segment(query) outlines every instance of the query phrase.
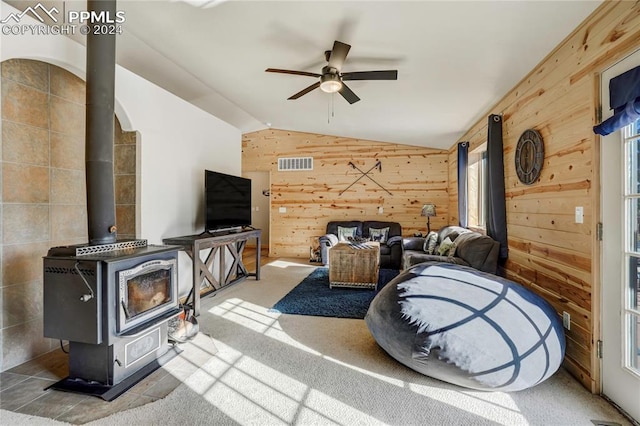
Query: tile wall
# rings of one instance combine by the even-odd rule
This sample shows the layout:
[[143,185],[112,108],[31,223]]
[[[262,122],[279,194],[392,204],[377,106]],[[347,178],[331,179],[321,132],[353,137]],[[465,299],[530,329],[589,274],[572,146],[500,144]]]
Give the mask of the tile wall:
[[132,239],[136,238],[135,220],[136,216],[136,144],[137,132],[123,132],[117,119],[115,120],[114,155],[114,168],[116,212],[116,221],[118,229],[118,239]]
[[[0,63],[1,76],[0,223],[0,371],[6,370],[58,347],[59,341],[43,337],[42,311],[43,307],[42,258],[52,246],[87,243],[87,222],[84,165],[85,103],[85,82],[60,67],[33,60],[13,59]],[[116,172],[117,223],[119,230],[118,238],[135,238],[135,161],[136,132],[123,133],[116,119],[114,168]]]

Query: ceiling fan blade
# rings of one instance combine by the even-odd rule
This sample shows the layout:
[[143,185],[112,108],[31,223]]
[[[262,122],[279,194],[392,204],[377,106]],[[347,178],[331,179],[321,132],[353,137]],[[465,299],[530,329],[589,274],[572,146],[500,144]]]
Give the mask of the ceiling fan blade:
[[302,96],[319,87],[320,86],[320,82],[318,81],[310,86],[295,94],[288,98],[288,100],[293,100],[297,99]]
[[339,91],[339,92],[343,97],[346,100],[351,104],[352,104],[359,101],[360,99],[350,88],[343,83],[342,87]]
[[334,43],[328,63],[328,66],[336,69],[340,71],[349,51],[351,46],[336,40]]
[[341,75],[342,80],[347,80],[345,81],[354,80],[397,80],[397,70],[385,70],[383,71],[373,71],[351,72],[345,73]]
[[301,71],[287,70],[281,69],[269,68],[264,71],[266,72],[270,72],[288,74],[289,74],[314,77],[321,77],[321,74],[314,73]]

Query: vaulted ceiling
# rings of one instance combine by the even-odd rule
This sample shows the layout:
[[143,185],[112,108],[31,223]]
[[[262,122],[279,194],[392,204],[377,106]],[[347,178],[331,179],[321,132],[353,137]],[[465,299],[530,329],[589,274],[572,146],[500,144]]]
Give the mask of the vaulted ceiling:
[[[246,132],[268,127],[439,148],[450,148],[463,133],[487,113],[500,113],[490,108],[525,76],[599,5],[600,1],[325,1],[256,1],[172,0],[168,1],[119,1],[117,6],[126,16],[122,34],[117,37],[117,60],[121,65]],[[324,51],[332,48],[335,39],[352,45],[342,72],[398,69],[398,81],[351,81],[347,84],[362,100],[350,105],[339,94],[328,94],[317,89],[295,100],[286,99],[316,81],[313,77],[266,73],[268,67],[320,73],[325,64]],[[66,1],[64,7],[82,9],[84,3]],[[8,2],[21,10],[27,2],[14,0]],[[61,4],[61,1],[42,1],[43,4]]]

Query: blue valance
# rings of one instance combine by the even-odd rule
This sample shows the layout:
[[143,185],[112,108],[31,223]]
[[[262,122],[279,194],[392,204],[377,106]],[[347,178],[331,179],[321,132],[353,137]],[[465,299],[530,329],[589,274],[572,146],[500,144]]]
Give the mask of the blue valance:
[[630,124],[636,120],[640,119],[640,66],[628,71],[610,80],[609,86],[610,96],[610,108],[614,111],[614,115],[593,128],[594,132],[604,136]]
[[609,88],[610,90],[610,108],[616,110],[623,107],[631,101],[637,100],[640,95],[640,65],[610,80]]

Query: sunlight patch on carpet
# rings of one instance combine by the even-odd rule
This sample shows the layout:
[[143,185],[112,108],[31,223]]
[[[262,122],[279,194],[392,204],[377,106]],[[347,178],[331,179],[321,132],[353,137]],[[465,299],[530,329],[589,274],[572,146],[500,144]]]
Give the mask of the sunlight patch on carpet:
[[322,355],[318,352],[302,344],[285,333],[277,320],[282,314],[270,311],[266,308],[237,298],[231,298],[211,308],[208,312],[212,314],[233,322],[244,327],[289,345],[296,348],[318,356]]
[[438,401],[467,412],[486,418],[487,420],[500,423],[505,421],[505,416],[508,416],[508,424],[528,424],[526,417],[520,411],[516,403],[508,393],[502,392],[492,392],[461,390],[452,390],[441,388],[434,389],[431,385],[422,385],[414,383],[408,383],[408,388],[413,392]]
[[[305,424],[311,422],[326,424],[332,422],[343,424],[372,424],[378,422],[375,418],[332,397],[268,366],[219,341],[215,341],[220,350],[212,360],[206,363],[200,371],[185,380],[185,384],[230,418],[241,424],[254,424],[287,425],[296,422]],[[336,417],[336,412],[340,412],[340,418]]]
[[260,309],[259,305],[255,305],[237,298],[231,298],[211,308],[208,312],[232,321],[238,324],[251,329],[259,333],[263,333],[276,322],[278,316],[264,309]]
[[231,298],[211,308],[208,312],[278,341],[286,344],[300,350],[307,352],[343,366],[399,387],[404,387],[404,382],[399,380],[348,364],[325,355],[301,343],[293,338],[284,331],[278,321],[278,319],[282,314],[273,311],[265,307],[248,302],[238,298]]
[[318,265],[304,265],[300,263],[286,261],[284,260],[276,260],[269,263],[268,262],[268,266],[272,266],[280,268],[296,267],[299,268],[308,268],[310,271],[318,267],[316,266]]
[[298,420],[299,424],[327,424],[327,419],[340,425],[353,425],[358,424],[367,425],[380,424],[379,420],[347,404],[316,389],[311,389],[305,401],[305,406],[301,412]]
[[377,379],[399,387],[404,387],[405,383],[404,381],[386,376],[352,365],[331,357],[327,356],[323,356],[324,359],[328,360],[340,365],[351,369],[360,373],[368,375]]

